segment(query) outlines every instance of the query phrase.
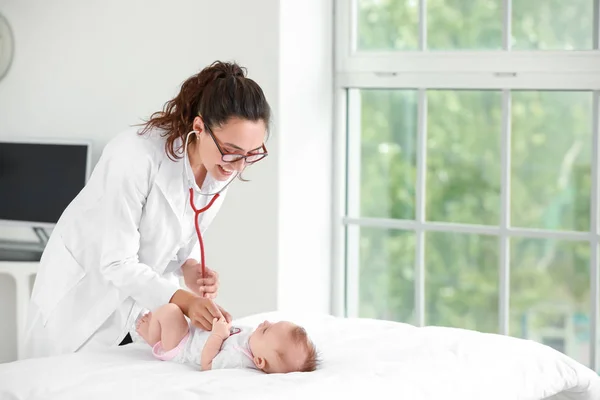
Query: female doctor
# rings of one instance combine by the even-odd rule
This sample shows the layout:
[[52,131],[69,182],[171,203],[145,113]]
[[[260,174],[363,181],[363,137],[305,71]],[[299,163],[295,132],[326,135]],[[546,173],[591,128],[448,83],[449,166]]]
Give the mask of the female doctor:
[[[163,111],[154,113],[142,128],[125,131],[107,144],[86,186],[67,208],[58,222],[42,256],[30,303],[25,332],[25,357],[48,356],[110,347],[130,342],[136,319],[146,310],[168,303],[176,303],[196,326],[209,330],[214,317],[232,317],[213,302],[219,285],[217,273],[207,268],[203,278],[198,260],[199,244],[191,201],[198,211],[210,204],[210,208],[198,216],[200,232],[205,231],[220,207],[228,186],[249,165],[268,155],[264,144],[270,119],[270,108],[260,87],[236,64],[216,62],[184,82],[177,96],[166,103]],[[178,278],[183,277],[188,290],[180,289]],[[218,192],[216,202],[210,202]]]

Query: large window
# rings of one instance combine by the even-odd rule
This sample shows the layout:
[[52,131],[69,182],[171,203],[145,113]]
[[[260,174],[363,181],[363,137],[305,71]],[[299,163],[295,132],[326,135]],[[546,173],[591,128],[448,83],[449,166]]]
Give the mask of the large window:
[[419,325],[442,325],[511,335],[543,342],[600,372],[599,269],[599,117],[600,101],[599,0],[337,0],[336,5],[336,195],[335,306],[342,315],[394,320]]

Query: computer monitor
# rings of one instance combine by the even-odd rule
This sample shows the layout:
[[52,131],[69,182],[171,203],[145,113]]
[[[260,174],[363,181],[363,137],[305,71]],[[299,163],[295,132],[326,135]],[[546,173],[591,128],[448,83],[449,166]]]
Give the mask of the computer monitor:
[[55,141],[48,142],[36,141],[24,141],[0,139],[0,222],[9,222],[29,225],[33,227],[52,228],[71,201],[77,196],[86,183],[90,173],[91,143],[82,141],[77,142]]

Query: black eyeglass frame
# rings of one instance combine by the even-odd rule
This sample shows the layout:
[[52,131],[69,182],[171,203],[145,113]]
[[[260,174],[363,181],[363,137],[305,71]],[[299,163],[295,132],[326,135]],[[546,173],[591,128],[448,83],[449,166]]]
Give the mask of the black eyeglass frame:
[[261,148],[263,152],[259,153],[246,154],[246,155],[234,153],[225,153],[222,149],[217,139],[209,127],[205,125],[205,130],[210,136],[214,142],[218,150],[221,154],[221,158],[223,162],[229,163],[233,163],[238,161],[244,158],[245,164],[253,164],[263,159],[268,156],[268,152],[264,143]]

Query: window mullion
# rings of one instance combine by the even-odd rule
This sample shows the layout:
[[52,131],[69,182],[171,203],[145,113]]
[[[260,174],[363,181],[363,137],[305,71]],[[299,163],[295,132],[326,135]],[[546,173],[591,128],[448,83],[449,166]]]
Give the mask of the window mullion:
[[503,49],[509,51],[512,49],[512,0],[503,0]]
[[346,183],[347,177],[347,165],[348,161],[347,152],[347,114],[348,89],[337,89],[334,96],[335,117],[333,124],[334,131],[333,142],[333,196],[332,219],[332,246],[331,311],[334,316],[345,316],[346,298],[346,271],[345,262],[346,226],[342,223],[347,211],[347,187]]
[[501,151],[501,195],[500,232],[499,243],[500,247],[499,264],[499,333],[509,335],[510,297],[510,243],[509,230],[510,226],[511,172],[511,92],[508,90],[503,90],[502,95],[502,114]]
[[596,51],[600,49],[600,0],[594,0],[594,8],[593,31],[593,47]]
[[419,50],[423,51],[427,50],[427,0],[420,0],[419,3]]
[[[348,90],[348,124],[347,183],[347,216],[360,216],[361,193],[360,191],[361,183],[361,111],[361,98],[360,91],[356,90]],[[346,233],[346,311],[348,317],[358,317],[359,312],[360,292],[360,227],[351,228],[347,226]]]
[[416,207],[415,214],[416,219],[415,280],[415,300],[416,322],[418,326],[424,326],[425,322],[425,281],[426,277],[425,264],[425,235],[424,228],[426,208],[426,177],[427,155],[427,93],[425,89],[420,89],[418,93],[418,112],[417,145],[416,194],[415,203]]
[[590,255],[590,299],[591,303],[590,318],[590,364],[592,369],[597,370],[600,366],[598,347],[600,340],[599,326],[600,322],[600,252],[598,240],[598,235],[600,235],[600,162],[599,158],[600,144],[600,91],[595,91],[593,97],[592,145],[591,190],[590,206],[591,212],[590,216],[591,232],[597,237],[590,241],[591,248]]

